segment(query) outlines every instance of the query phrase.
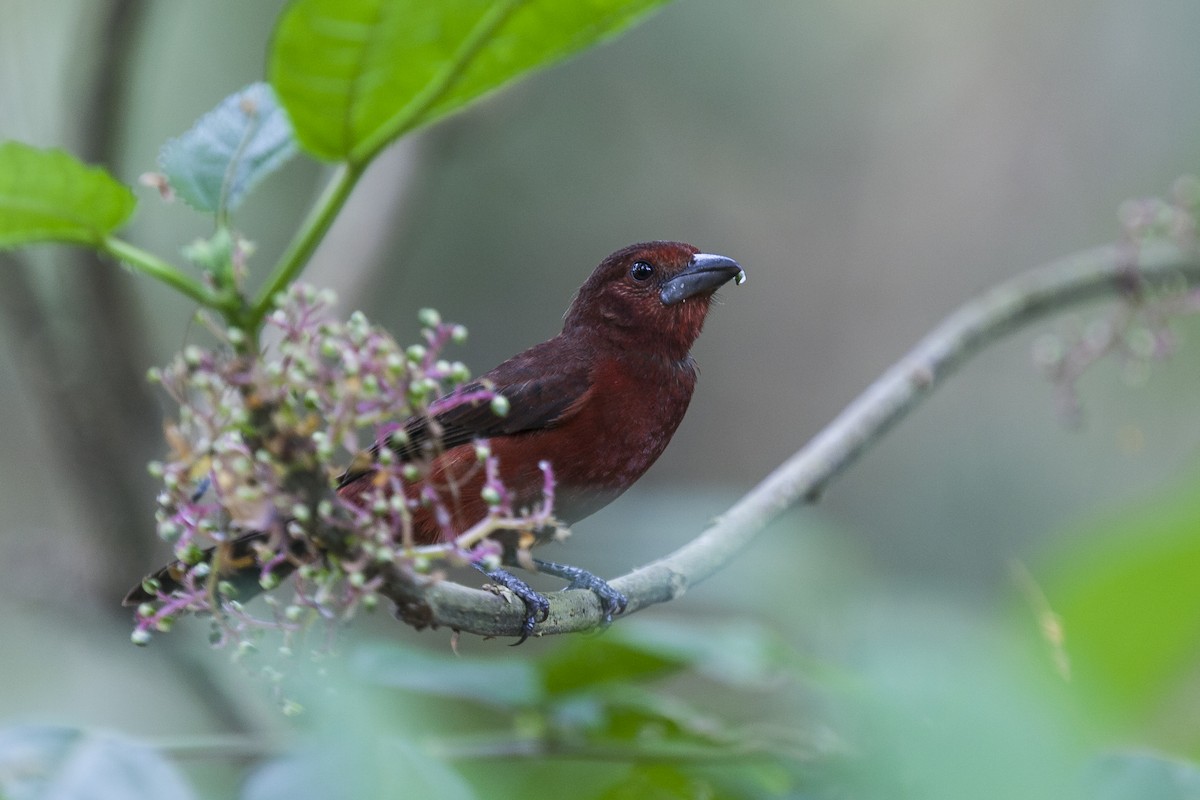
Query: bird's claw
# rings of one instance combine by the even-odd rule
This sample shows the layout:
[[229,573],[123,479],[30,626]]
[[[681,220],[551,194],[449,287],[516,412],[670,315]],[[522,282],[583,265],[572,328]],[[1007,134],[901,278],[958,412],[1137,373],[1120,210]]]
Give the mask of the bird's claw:
[[628,602],[626,597],[601,578],[583,569],[568,565],[534,559],[535,564],[539,570],[569,581],[568,589],[581,589],[590,591],[597,596],[604,616],[603,623],[608,626],[613,620],[614,615],[624,613]]
[[475,566],[495,583],[507,589],[524,603],[526,614],[520,630],[520,637],[512,646],[520,645],[526,641],[533,632],[537,623],[545,621],[549,617],[550,604],[548,600],[518,577],[502,569],[488,570],[480,566]]

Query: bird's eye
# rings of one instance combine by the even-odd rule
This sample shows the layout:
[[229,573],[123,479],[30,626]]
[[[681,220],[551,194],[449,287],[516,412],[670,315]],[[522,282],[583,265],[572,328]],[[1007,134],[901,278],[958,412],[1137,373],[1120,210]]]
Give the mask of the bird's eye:
[[644,261],[639,261],[633,264],[630,274],[636,281],[645,281],[653,275],[654,271],[654,267],[650,264]]

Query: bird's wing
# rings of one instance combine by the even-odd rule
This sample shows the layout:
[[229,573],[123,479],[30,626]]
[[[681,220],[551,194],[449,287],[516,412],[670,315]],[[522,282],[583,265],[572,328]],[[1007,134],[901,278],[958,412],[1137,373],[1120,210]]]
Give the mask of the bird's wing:
[[[569,418],[581,405],[591,386],[591,376],[585,360],[568,357],[557,348],[550,347],[552,340],[513,357],[477,380],[464,385],[454,394],[444,396],[431,404],[432,414],[411,417],[402,427],[405,435],[402,443],[395,438],[375,445],[370,452],[374,456],[382,446],[390,446],[402,462],[427,457],[479,439],[507,436],[554,427]],[[500,393],[508,402],[508,412],[502,416],[495,413],[488,392]],[[339,480],[342,487],[370,471],[368,467],[352,468]],[[454,404],[454,397],[479,394],[481,398]]]

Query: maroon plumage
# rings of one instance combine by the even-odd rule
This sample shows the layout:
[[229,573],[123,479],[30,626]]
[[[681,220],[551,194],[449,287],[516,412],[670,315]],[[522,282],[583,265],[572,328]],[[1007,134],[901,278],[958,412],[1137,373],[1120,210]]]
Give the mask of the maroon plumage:
[[[604,259],[580,289],[565,316],[562,332],[507,360],[464,389],[488,387],[508,399],[509,413],[498,417],[487,403],[455,405],[442,412],[434,401],[431,418],[413,418],[404,427],[407,441],[402,448],[391,445],[400,458],[433,457],[425,480],[437,490],[457,534],[485,517],[488,508],[481,495],[485,478],[474,443],[486,438],[499,464],[501,482],[512,493],[514,509],[541,502],[544,481],[539,462],[550,462],[556,483],[554,515],[569,526],[603,507],[629,488],[660,456],[684,417],[696,383],[696,368],[688,352],[700,333],[715,290],[742,273],[741,266],[726,257],[702,254],[693,246],[676,242],[652,242],[627,246]],[[601,581],[571,567],[555,572],[599,593],[607,606],[618,612],[625,602]],[[427,507],[413,515],[413,534],[419,545],[444,541],[444,532]],[[371,485],[372,472],[347,473],[338,491],[351,499]],[[528,630],[545,601],[514,578],[504,581],[531,606]],[[147,598],[136,588],[127,599],[130,603]]]

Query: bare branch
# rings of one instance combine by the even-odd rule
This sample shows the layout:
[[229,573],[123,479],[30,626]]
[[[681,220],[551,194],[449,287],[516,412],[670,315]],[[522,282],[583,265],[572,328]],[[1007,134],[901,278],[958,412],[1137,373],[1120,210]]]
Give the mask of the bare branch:
[[[671,554],[609,582],[630,600],[625,614],[677,597],[724,566],[771,521],[796,502],[815,500],[828,485],[971,356],[1004,335],[1045,316],[1081,302],[1106,295],[1135,297],[1145,284],[1181,280],[1190,286],[1200,285],[1200,253],[1158,240],[1137,247],[1128,244],[1103,247],[1069,256],[1002,283],[961,306],[880,377],[820,433],[763,480],[691,542]],[[521,602],[510,603],[495,594],[415,575],[396,565],[385,571],[382,593],[397,604],[397,616],[416,627],[435,625],[490,636],[517,636],[525,613]],[[549,618],[537,626],[536,635],[583,631],[601,625],[601,611],[596,597],[591,592],[577,590],[552,593]]]

